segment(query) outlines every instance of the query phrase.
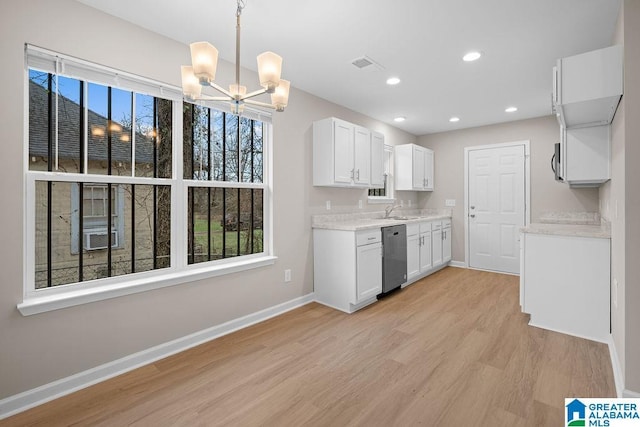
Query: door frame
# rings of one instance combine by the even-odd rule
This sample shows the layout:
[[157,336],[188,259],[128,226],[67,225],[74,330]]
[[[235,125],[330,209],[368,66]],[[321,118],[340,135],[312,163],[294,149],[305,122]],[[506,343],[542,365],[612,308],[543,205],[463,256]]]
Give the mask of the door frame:
[[464,213],[465,253],[465,268],[469,268],[470,253],[469,236],[469,203],[468,199],[469,195],[468,183],[469,175],[469,151],[520,146],[524,146],[525,162],[524,176],[525,188],[525,204],[524,208],[525,216],[525,226],[529,226],[531,218],[530,209],[531,204],[530,177],[530,140],[521,140],[512,142],[464,147]]

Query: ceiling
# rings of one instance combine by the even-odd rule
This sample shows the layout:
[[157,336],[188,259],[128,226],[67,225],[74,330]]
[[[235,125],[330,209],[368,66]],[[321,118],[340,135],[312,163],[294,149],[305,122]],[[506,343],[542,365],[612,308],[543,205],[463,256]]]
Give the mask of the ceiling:
[[[551,70],[557,58],[609,46],[613,38],[620,0],[256,0],[247,0],[242,16],[241,64],[248,68],[256,70],[256,55],[269,49],[283,56],[283,76],[295,87],[417,135],[550,115]],[[235,63],[235,20],[236,0],[78,0],[83,3],[184,43],[205,40],[217,46],[221,58]],[[361,70],[352,65],[353,60],[364,55],[372,59],[382,68],[370,67],[372,71]],[[463,62],[462,55],[473,50],[482,51],[482,57],[474,62]],[[385,85],[389,76],[398,76],[402,82],[395,86]],[[504,112],[508,106],[516,106],[519,110],[513,114]],[[393,117],[406,116],[404,123],[394,123]],[[257,88],[257,82],[243,82],[251,90]],[[289,108],[295,108],[295,92],[289,101]],[[448,121],[453,115],[461,119],[456,124]]]

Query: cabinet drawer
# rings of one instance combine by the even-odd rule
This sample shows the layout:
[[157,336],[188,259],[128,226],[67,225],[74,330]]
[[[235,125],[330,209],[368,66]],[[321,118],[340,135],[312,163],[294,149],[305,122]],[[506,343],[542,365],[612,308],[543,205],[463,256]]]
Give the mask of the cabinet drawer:
[[381,242],[381,233],[380,229],[371,230],[361,231],[356,234],[356,242],[357,246],[359,246],[379,242]]
[[440,230],[442,227],[442,221],[435,221],[431,222],[432,231]]
[[424,223],[420,223],[419,225],[420,233],[429,232],[432,230],[432,223],[430,222],[426,222]]

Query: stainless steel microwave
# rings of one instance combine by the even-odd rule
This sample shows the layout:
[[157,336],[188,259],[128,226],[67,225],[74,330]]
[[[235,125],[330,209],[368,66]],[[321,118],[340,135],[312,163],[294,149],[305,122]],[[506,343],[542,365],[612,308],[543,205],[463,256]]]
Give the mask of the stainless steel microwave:
[[553,171],[555,175],[555,179],[558,181],[563,181],[563,178],[561,174],[561,143],[555,143],[554,149],[554,154],[551,160],[551,166]]

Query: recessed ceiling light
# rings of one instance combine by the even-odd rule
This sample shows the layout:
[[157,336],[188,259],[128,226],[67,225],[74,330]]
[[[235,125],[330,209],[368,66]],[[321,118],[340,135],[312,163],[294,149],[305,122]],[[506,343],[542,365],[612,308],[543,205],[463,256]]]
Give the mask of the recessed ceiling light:
[[451,122],[456,122],[460,121],[460,118],[458,117],[452,117],[448,120]]
[[466,62],[469,62],[474,61],[480,58],[481,57],[481,53],[476,51],[471,51],[473,52],[469,52],[463,56],[463,60]]
[[391,85],[396,85],[400,83],[400,79],[397,77],[391,77],[386,80],[386,84]]
[[505,112],[510,113],[515,112],[519,109],[516,107],[512,106],[507,108],[506,107]]
[[402,116],[401,116],[394,118],[394,121],[397,122],[404,122],[406,119],[406,117]]

